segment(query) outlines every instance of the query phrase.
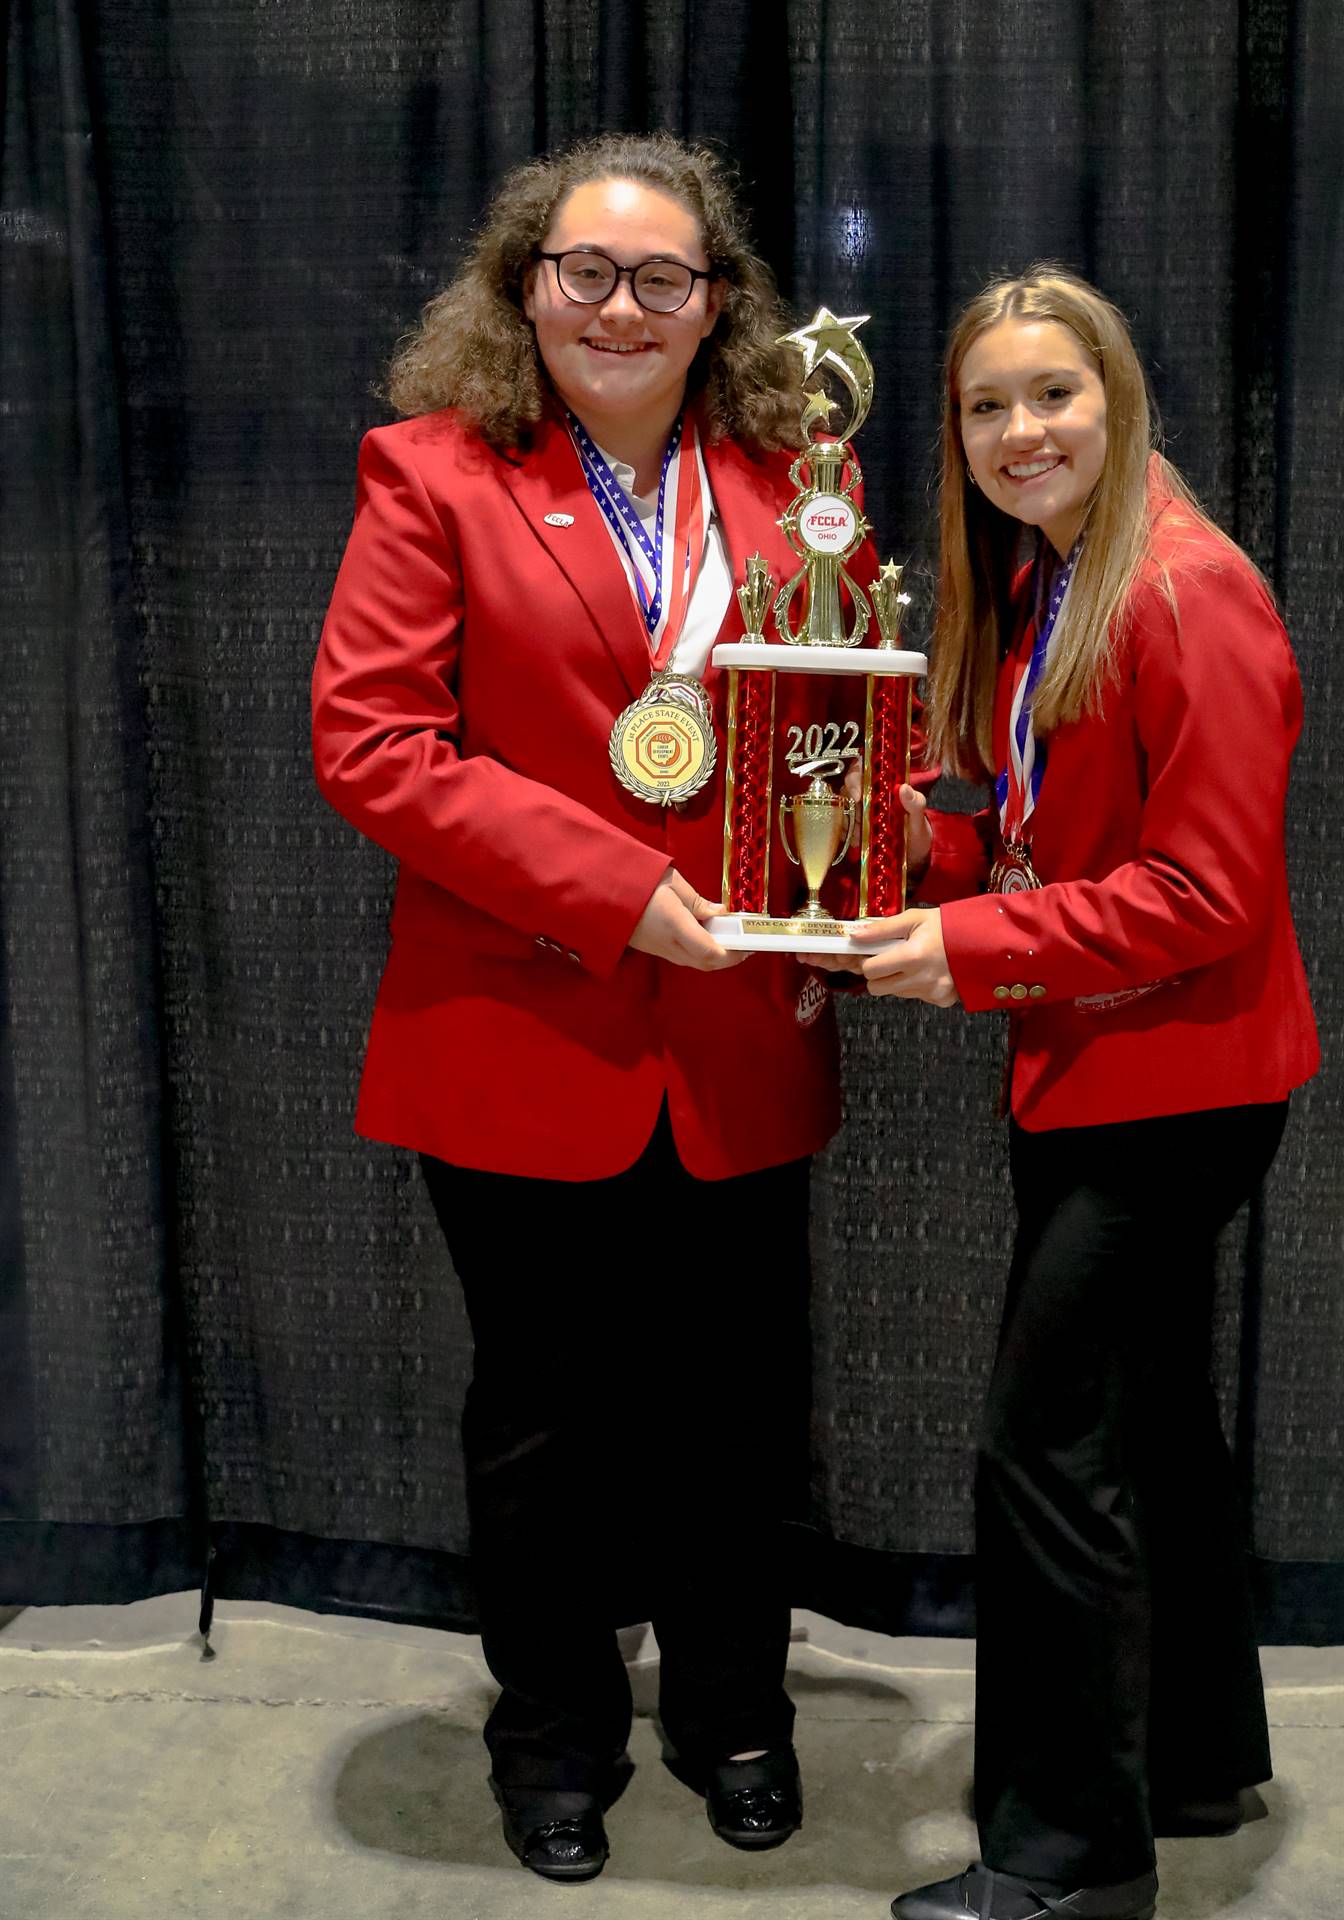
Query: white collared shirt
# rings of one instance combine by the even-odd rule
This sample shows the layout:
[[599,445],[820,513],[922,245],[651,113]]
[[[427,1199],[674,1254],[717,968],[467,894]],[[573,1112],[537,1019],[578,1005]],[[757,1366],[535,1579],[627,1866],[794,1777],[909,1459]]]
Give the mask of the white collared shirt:
[[[733,573],[717,510],[711,498],[709,524],[704,555],[681,630],[666,670],[700,679],[707,668],[710,653],[732,599]],[[652,544],[654,539],[657,513],[657,490],[645,497],[634,493],[635,470],[599,446],[598,450],[628,497]],[[635,587],[633,570],[627,551],[603,513],[602,518],[628,578],[633,598]]]

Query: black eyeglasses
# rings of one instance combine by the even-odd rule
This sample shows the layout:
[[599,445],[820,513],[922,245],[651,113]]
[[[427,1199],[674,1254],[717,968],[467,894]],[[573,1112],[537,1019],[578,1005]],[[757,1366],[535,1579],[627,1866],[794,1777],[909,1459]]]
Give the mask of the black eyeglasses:
[[629,279],[633,299],[646,311],[661,314],[677,312],[688,303],[697,280],[718,278],[714,270],[697,270],[673,260],[649,258],[631,267],[622,267],[601,252],[581,250],[550,252],[538,250],[537,258],[555,263],[559,288],[566,297],[577,304],[596,305],[610,298],[622,279]]

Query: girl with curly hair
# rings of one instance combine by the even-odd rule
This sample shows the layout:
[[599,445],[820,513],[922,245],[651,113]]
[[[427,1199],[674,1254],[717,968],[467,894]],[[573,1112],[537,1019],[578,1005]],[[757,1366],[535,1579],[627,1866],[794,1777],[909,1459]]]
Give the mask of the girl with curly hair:
[[[407,420],[366,436],[354,522],[322,638],[314,684],[314,749],[320,789],[341,814],[400,861],[390,954],[377,996],[355,1124],[367,1136],[416,1150],[470,1316],[476,1353],[463,1424],[473,1569],[485,1655],[502,1691],[484,1730],[507,1841],[527,1866],[550,1879],[590,1878],[608,1857],[603,1815],[629,1778],[630,1693],[613,1626],[649,1611],[661,1646],[661,1715],[677,1775],[704,1793],[715,1832],[743,1849],[779,1845],[802,1820],[784,1669],[790,1623],[776,1540],[805,1428],[808,1164],[838,1124],[835,1036],[826,997],[781,957],[729,955],[708,933],[722,871],[724,677],[707,664],[716,639],[741,637],[733,588],[757,548],[779,575],[792,561],[780,530],[801,399],[777,341],[786,324],[724,167],[710,154],[665,137],[612,136],[520,167],[502,183],[468,260],[395,357],[388,392]],[[657,779],[676,740],[641,732],[644,773],[612,752],[613,725],[663,673],[698,761],[667,806]]]

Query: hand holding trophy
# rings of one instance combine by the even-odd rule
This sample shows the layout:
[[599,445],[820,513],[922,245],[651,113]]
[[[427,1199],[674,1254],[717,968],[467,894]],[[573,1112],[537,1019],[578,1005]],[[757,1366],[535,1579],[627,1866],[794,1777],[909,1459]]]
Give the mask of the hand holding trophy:
[[[848,414],[840,436],[820,439],[838,405],[825,391],[804,392],[801,422],[805,444],[789,472],[797,493],[780,524],[802,565],[777,589],[760,554],[750,556],[738,595],[745,631],[742,641],[716,647],[712,661],[729,672],[723,899],[729,910],[708,925],[724,948],[797,952],[871,953],[851,941],[851,923],[835,918],[820,898],[830,870],[842,861],[859,830],[858,919],[894,915],[905,905],[906,817],[898,793],[909,772],[911,694],[914,680],[927,669],[925,655],[900,649],[900,629],[910,597],[901,588],[901,568],[888,562],[867,594],[846,568],[871,527],[854,499],[862,472],[850,440],[870,410],[873,388],[872,363],[855,335],[868,316],[838,317],[822,306],[809,325],[783,338],[802,358],[801,381],[832,374],[848,396]],[[783,916],[769,913],[771,858],[776,837],[787,860],[800,868],[807,888],[806,904]],[[779,675],[811,675],[818,718],[777,726],[776,681]],[[857,718],[842,725],[828,716],[837,679],[857,708],[857,678],[865,681],[861,747]],[[863,772],[857,800],[843,789],[846,765],[859,758]],[[776,785],[792,779],[805,784],[774,799]],[[778,643],[765,639],[766,617],[772,618]]]

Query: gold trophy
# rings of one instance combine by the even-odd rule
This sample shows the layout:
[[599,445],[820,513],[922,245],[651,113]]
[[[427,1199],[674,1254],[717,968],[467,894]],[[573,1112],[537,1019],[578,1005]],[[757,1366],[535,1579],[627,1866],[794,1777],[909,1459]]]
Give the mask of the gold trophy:
[[[901,569],[889,562],[866,593],[846,568],[870,528],[855,498],[862,471],[850,440],[870,411],[874,370],[856,335],[868,316],[838,317],[822,306],[809,324],[781,340],[801,357],[801,381],[837,380],[848,401],[843,429],[827,439],[838,403],[823,389],[801,391],[803,447],[789,470],[797,492],[779,523],[802,564],[777,590],[762,556],[749,557],[738,596],[745,631],[742,641],[716,646],[712,663],[729,671],[723,897],[727,911],[710,922],[710,930],[725,947],[784,951],[851,950],[848,923],[836,919],[821,900],[822,887],[859,833],[858,917],[894,915],[904,904],[906,827],[898,789],[909,773],[911,696],[915,679],[926,671],[925,655],[901,649],[901,626],[910,598],[901,588]],[[808,897],[800,910],[783,916],[769,912],[771,857],[776,834],[788,861],[802,870]],[[779,675],[808,675],[819,697],[806,708],[777,694]],[[806,783],[802,791],[773,796],[789,775]],[[822,679],[844,682],[838,700]],[[861,763],[861,781],[844,778],[855,762]],[[766,617],[771,617],[778,642],[766,639]],[[855,676],[866,681],[861,705]]]
[[744,623],[744,642],[764,643],[764,621],[769,608],[773,583],[767,565],[758,552],[749,557],[746,563],[744,584],[737,589],[737,597]]
[[[803,795],[782,796],[779,805],[779,829],[784,851],[792,863],[801,867],[808,890],[807,904],[795,918],[801,922],[825,922],[830,929],[835,923],[820,901],[820,890],[831,868],[838,864],[848,850],[853,831],[854,803],[849,797],[835,794],[821,775],[815,774]],[[790,845],[786,821],[792,816],[797,854]]]

